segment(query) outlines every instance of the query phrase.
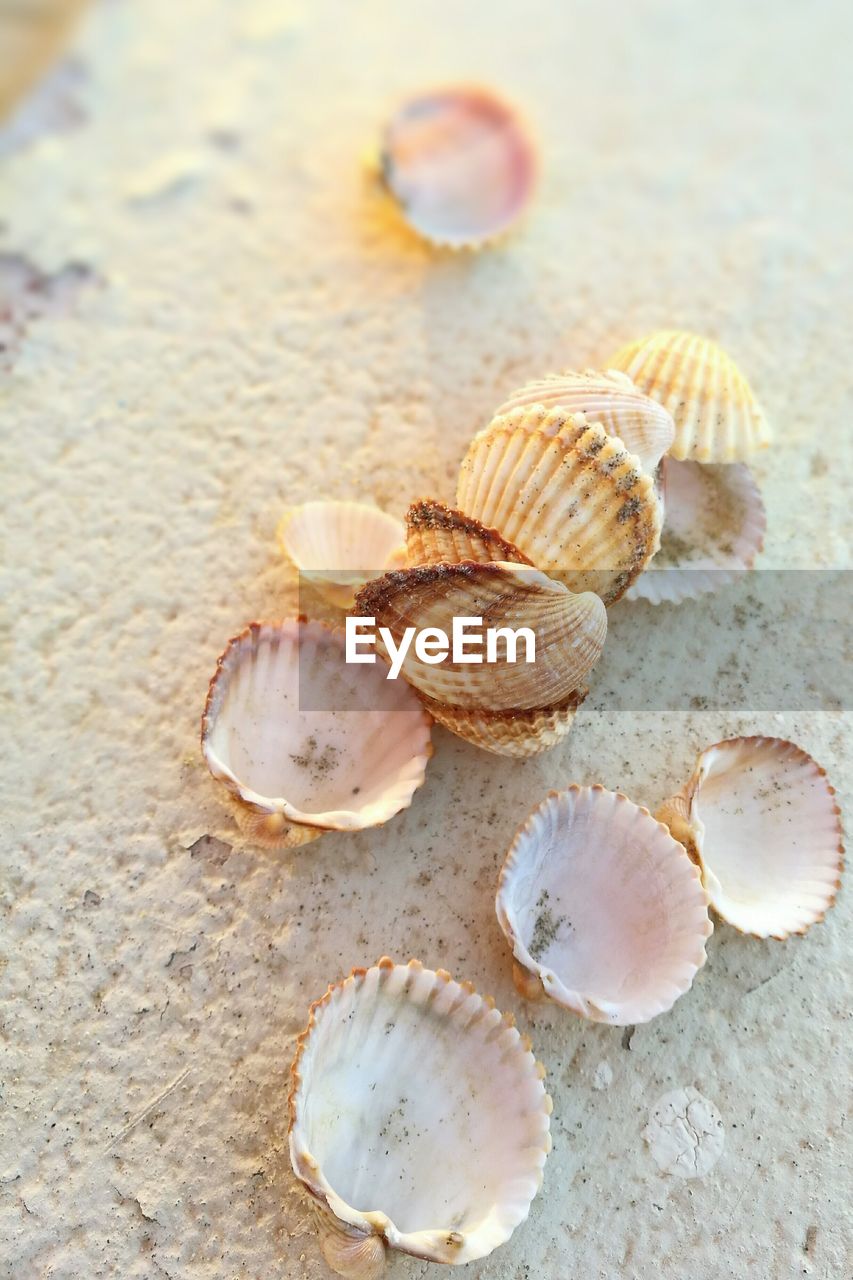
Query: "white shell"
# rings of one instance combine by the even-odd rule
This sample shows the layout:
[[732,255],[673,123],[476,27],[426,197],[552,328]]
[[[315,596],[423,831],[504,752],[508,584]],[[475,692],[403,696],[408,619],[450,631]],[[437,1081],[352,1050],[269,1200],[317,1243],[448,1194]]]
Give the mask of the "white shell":
[[350,608],[357,590],[368,581],[405,564],[405,528],[401,522],[372,505],[346,501],[313,501],[290,509],[279,523],[277,534],[282,549],[302,575],[331,603],[342,608]]
[[671,416],[661,404],[640,391],[626,374],[616,370],[604,372],[587,370],[583,372],[568,371],[532,381],[513,393],[495,412],[495,416],[507,414],[516,408],[540,404],[549,409],[560,408],[571,414],[584,413],[588,422],[600,422],[609,435],[621,440],[628,452],[636,456],[647,473],[653,473],[675,439],[675,427]]
[[641,1023],[669,1009],[688,988],[705,960],[705,942],[712,930],[699,872],[664,826],[624,796],[602,788],[573,786],[549,795],[515,836],[499,879],[496,906],[498,920],[517,960],[516,981],[523,995],[542,995],[594,1021],[620,1025]]
[[659,551],[626,593],[626,599],[644,599],[653,604],[682,602],[723,588],[752,567],[762,547],[767,521],[760,491],[749,468],[743,464],[705,464],[668,458],[664,459],[664,521]]
[[262,843],[295,844],[330,829],[355,830],[381,824],[409,805],[416,789],[422,784],[431,750],[429,719],[412,690],[402,681],[386,680],[387,665],[379,658],[375,664],[354,666],[345,663],[343,634],[316,623],[293,620],[278,623],[254,623],[228,644],[211,683],[202,724],[202,751],[212,775],[226,785],[237,805],[236,815],[246,830]]
[[506,231],[521,215],[532,195],[536,177],[536,157],[531,141],[515,110],[488,89],[462,85],[423,92],[405,103],[394,115],[385,129],[380,159],[383,181],[409,225],[429,242],[453,248],[477,247]]
[[658,814],[701,867],[710,902],[719,915],[742,932],[761,937],[783,938],[793,933],[803,933],[813,923],[821,919],[834,900],[840,882],[843,854],[840,812],[824,770],[803,750],[786,740],[766,737],[746,737],[723,741],[701,752],[693,775],[681,794],[665,804]]
[[[391,1247],[423,1259],[459,1265],[484,1256],[506,1241],[525,1218],[539,1187],[548,1150],[550,1102],[528,1040],[486,999],[442,971],[432,972],[415,960],[404,966],[385,958],[369,969],[357,969],[312,1007],[308,1028],[300,1038],[292,1069],[290,1151],[294,1173],[333,1218],[331,1229],[381,1237]],[[343,1274],[363,1275],[354,1267]]]
[[608,363],[630,376],[638,388],[661,403],[671,413],[677,432],[670,451],[673,458],[715,463],[728,463],[745,459],[757,450],[767,446],[771,437],[765,414],[749,384],[730,356],[713,341],[687,331],[663,330],[623,347]]

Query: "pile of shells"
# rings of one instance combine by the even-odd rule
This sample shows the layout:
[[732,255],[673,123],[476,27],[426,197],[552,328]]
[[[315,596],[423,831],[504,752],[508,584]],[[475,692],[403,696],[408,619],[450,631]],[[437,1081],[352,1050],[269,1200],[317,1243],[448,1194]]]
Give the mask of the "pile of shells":
[[[378,639],[379,665],[346,667],[342,636],[323,635],[305,620],[255,625],[230,644],[218,663],[203,720],[202,749],[213,776],[224,783],[240,825],[257,842],[282,845],[302,844],[326,830],[354,829],[383,822],[410,802],[429,756],[428,723],[416,704],[451,732],[490,752],[522,758],[552,748],[568,734],[606,640],[608,608],[622,597],[676,601],[713,588],[753,563],[763,537],[764,517],[758,489],[740,458],[768,443],[766,420],[751,389],[728,356],[708,340],[667,330],[626,348],[613,359],[621,370],[568,372],[534,381],[514,392],[471,442],[461,463],[454,508],[429,498],[412,503],[404,524],[367,503],[314,501],[287,511],[278,528],[279,545],[304,578],[331,604],[371,620],[397,644],[408,629],[450,631],[454,617],[478,617],[497,631],[526,629],[536,637],[535,663],[503,663],[498,680],[490,667],[425,661],[408,653],[400,670],[406,684],[390,693],[384,641]],[[343,713],[359,690],[362,721]],[[665,572],[643,573],[664,555],[671,564]]]
[[653,474],[674,432],[666,414],[622,377],[585,373],[568,379],[568,403],[549,408],[538,400],[506,407],[474,438],[461,464],[454,509],[429,498],[413,504],[407,515],[407,568],[383,574],[359,590],[354,611],[397,635],[407,627],[446,626],[454,616],[481,617],[491,625],[527,626],[536,636],[536,662],[529,667],[504,665],[499,681],[480,667],[409,663],[402,669],[435,719],[462,738],[495,753],[525,758],[556,745],[567,733],[588,690],[586,680],[602,652],[607,630],[606,610],[627,591],[658,549],[662,510]]
[[718,588],[752,565],[762,544],[765,520],[757,485],[741,459],[767,443],[770,434],[756,398],[730,358],[714,342],[667,330],[622,350],[608,371],[570,371],[533,381],[511,394],[470,443],[460,468],[454,507],[426,498],[411,505],[404,528],[377,509],[353,504],[313,502],[288,514],[280,528],[280,542],[301,573],[330,600],[387,629],[397,643],[408,628],[444,628],[456,616],[480,616],[491,625],[526,626],[536,634],[536,663],[528,667],[504,665],[497,681],[481,668],[406,659],[401,670],[434,720],[473,744],[498,754],[525,758],[557,745],[569,732],[606,638],[606,610],[621,598],[676,602]]

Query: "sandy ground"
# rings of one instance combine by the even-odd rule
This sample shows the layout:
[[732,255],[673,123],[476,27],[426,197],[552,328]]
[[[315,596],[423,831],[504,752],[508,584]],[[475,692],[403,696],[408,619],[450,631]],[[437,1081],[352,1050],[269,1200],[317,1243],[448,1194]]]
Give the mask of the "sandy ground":
[[[437,3],[103,0],[90,12],[68,65],[40,92],[37,127],[19,118],[3,136],[0,179],[2,468],[7,532],[3,648],[0,1271],[8,1277],[266,1280],[327,1274],[286,1154],[285,1086],[295,1036],[328,981],[385,953],[451,969],[517,1013],[549,1071],[555,1146],[529,1220],[506,1246],[465,1273],[486,1280],[850,1275],[847,1086],[850,1077],[848,895],[805,939],[761,944],[718,926],[704,971],[672,1013],[624,1035],[518,999],[492,905],[496,873],[512,834],[534,802],[559,783],[600,781],[653,808],[688,775],[697,748],[734,732],[776,732],[810,749],[850,800],[845,699],[812,689],[789,697],[786,652],[761,625],[762,600],[747,587],[738,627],[721,598],[681,614],[640,604],[614,610],[607,655],[571,737],[559,751],[524,764],[484,756],[437,729],[435,759],[411,809],[377,832],[329,837],[287,856],[244,850],[198,755],[198,719],[217,652],[245,621],[294,609],[295,585],[273,542],[283,505],[318,495],[371,498],[399,513],[417,495],[447,497],[469,435],[520,380],[560,366],[592,366],[649,326],[696,326],[723,341],[755,381],[779,440],[757,465],[770,513],[765,566],[848,566],[851,318],[850,6],[842,3]],[[411,85],[463,76],[495,82],[524,105],[542,142],[544,179],[528,222],[498,250],[477,257],[432,255],[394,225],[365,181],[359,162],[390,102]],[[660,1096],[695,1087],[722,1115],[726,1145],[715,1167],[695,1181],[665,1175],[641,1135]],[[711,696],[669,699],[672,637],[686,620],[710,665]],[[820,615],[793,603],[786,615],[818,669],[835,680]],[[435,1273],[404,1258],[390,1268],[396,1280]]]

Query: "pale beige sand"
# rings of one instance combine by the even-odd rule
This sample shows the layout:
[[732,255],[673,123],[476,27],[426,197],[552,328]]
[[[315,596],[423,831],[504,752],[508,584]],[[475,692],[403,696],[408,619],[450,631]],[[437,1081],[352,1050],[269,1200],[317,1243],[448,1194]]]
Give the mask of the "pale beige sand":
[[[436,730],[436,757],[411,809],[381,831],[326,838],[283,857],[244,851],[200,760],[196,733],[208,678],[224,640],[250,618],[287,612],[296,597],[273,536],[284,503],[321,495],[375,499],[399,514],[415,495],[448,497],[469,435],[520,380],[566,364],[591,365],[643,330],[666,323],[701,328],[725,343],[752,377],[778,432],[778,446],[758,463],[770,511],[766,565],[846,565],[849,541],[851,270],[850,5],[777,3],[480,4],[150,0],[104,0],[90,12],[78,42],[77,125],[10,149],[3,162],[0,247],[49,277],[77,263],[90,273],[34,319],[19,310],[2,395],[6,539],[2,817],[3,864],[0,1269],[8,1277],[265,1280],[326,1274],[286,1153],[285,1083],[295,1035],[328,980],[385,952],[450,968],[516,1012],[549,1069],[555,1147],[529,1221],[472,1279],[843,1276],[849,1268],[844,1103],[849,1070],[849,893],[806,939],[762,944],[718,927],[706,969],[672,1013],[628,1036],[518,1001],[492,903],[497,870],[514,829],[550,786],[598,780],[654,807],[689,773],[697,748],[738,730],[789,735],[815,754],[845,797],[849,721],[840,710],[660,709],[672,614],[639,604],[614,612],[607,658],[565,747],[524,765],[484,756]],[[434,256],[388,224],[357,163],[389,103],[409,86],[465,74],[498,84],[525,105],[543,142],[543,186],[528,222],[499,250],[477,257]],[[662,1173],[641,1135],[660,1096],[695,1087],[724,1117],[725,1150],[703,1180]],[[695,610],[696,632],[742,681],[784,687],[776,645],[755,626],[730,634],[710,602]],[[618,678],[641,711],[614,711]],[[427,1275],[428,1266],[402,1260],[393,1276]],[[790,625],[817,631],[810,617],[794,610]]]

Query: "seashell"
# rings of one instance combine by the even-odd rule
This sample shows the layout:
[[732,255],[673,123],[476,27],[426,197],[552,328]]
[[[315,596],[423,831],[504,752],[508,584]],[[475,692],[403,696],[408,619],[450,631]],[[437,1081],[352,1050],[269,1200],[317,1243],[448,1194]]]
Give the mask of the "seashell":
[[502,234],[518,219],[532,197],[537,167],[534,147],[514,108],[487,89],[462,85],[422,92],[403,104],[387,125],[381,145],[380,167],[384,184],[412,229],[432,244],[454,248],[477,247]]
[[638,459],[626,451],[620,441],[609,437],[601,424],[588,424],[584,415],[538,406],[517,409],[497,418],[474,438],[460,469],[456,505],[512,542],[543,572],[556,575],[573,592],[595,591],[608,606],[619,598],[652,557],[659,546],[661,512],[652,477],[644,473]]
[[641,1023],[669,1009],[688,988],[705,960],[705,941],[712,931],[706,896],[697,870],[664,826],[624,796],[599,787],[571,786],[565,791],[550,793],[517,833],[499,877],[496,906],[499,923],[514,953],[516,986],[524,996],[544,996],[592,1020],[621,1025]]
[[625,374],[615,370],[604,372],[587,370],[583,372],[568,371],[532,381],[513,393],[496,412],[496,416],[503,416],[515,409],[541,405],[548,409],[559,408],[571,414],[583,413],[588,422],[600,422],[609,435],[620,439],[627,450],[638,458],[644,471],[654,473],[664,455],[669,451],[675,437],[675,426],[669,413],[655,400],[641,392]]
[[337,1274],[357,1280],[378,1280],[385,1270],[387,1248],[383,1236],[374,1233],[366,1234],[346,1225],[329,1212],[321,1209],[315,1204],[315,1219],[320,1238],[321,1251],[330,1268]]
[[424,705],[434,719],[454,734],[491,753],[516,758],[528,758],[554,747],[567,736],[571,728],[578,708],[588,693],[586,687],[576,690],[560,705],[529,710],[504,712],[461,708],[446,705],[426,697],[421,697]]
[[590,591],[580,596],[531,567],[500,562],[483,564],[470,562],[421,566],[391,573],[364,587],[357,597],[355,614],[375,618],[375,626],[388,628],[397,646],[408,627],[418,632],[434,627],[450,637],[455,620],[481,618],[486,628],[528,628],[536,636],[534,661],[521,661],[527,647],[519,640],[514,661],[506,661],[504,644],[497,649],[500,672],[496,678],[495,661],[488,661],[481,631],[471,626],[472,645],[479,642],[478,663],[453,662],[449,653],[439,665],[420,660],[412,645],[403,661],[401,673],[423,695],[450,706],[499,711],[513,711],[547,707],[564,701],[582,682],[600,657],[607,631],[607,613],[600,599]]
[[738,930],[755,936],[782,939],[793,933],[803,933],[825,915],[835,898],[844,861],[840,812],[824,770],[803,750],[791,742],[771,737],[744,737],[719,742],[700,753],[694,773],[681,792],[662,807],[658,814],[701,869],[703,881],[715,911]]
[[340,1274],[363,1279],[376,1276],[384,1245],[425,1260],[459,1265],[485,1256],[507,1240],[527,1215],[539,1187],[548,1150],[551,1104],[528,1040],[516,1030],[512,1016],[503,1015],[468,983],[455,983],[446,972],[426,970],[417,960],[401,966],[385,957],[369,969],[356,969],[312,1006],[308,1026],[299,1039],[291,1072],[289,1145],[293,1171],[326,1215],[324,1254]]
[[676,435],[670,453],[675,459],[717,463],[739,462],[770,443],[770,431],[764,413],[747,381],[731,358],[714,342],[691,333],[675,330],[664,330],[622,348],[609,363],[630,376],[639,389],[655,399],[669,411],[675,423]]
[[347,501],[314,501],[295,507],[288,511],[279,524],[277,534],[282,549],[299,571],[331,604],[349,609],[360,586],[390,569],[405,564],[405,530],[401,523],[375,506]]
[[407,562],[409,566],[460,562],[470,559],[479,563],[502,562],[530,564],[529,560],[495,530],[486,528],[473,518],[431,499],[425,499],[412,504],[407,513]]
[[751,568],[763,545],[766,517],[761,494],[751,472],[745,464],[704,464],[665,458],[664,463],[665,514],[660,549],[645,572],[633,583],[626,595],[628,599],[644,599],[653,604],[674,603],[716,591]]
[[357,830],[383,823],[410,804],[414,793],[423,782],[431,748],[429,718],[405,682],[386,680],[387,668],[381,658],[369,667],[347,665],[342,634],[320,624],[293,619],[279,623],[253,623],[229,643],[216,666],[202,720],[202,751],[211,774],[228,789],[239,825],[256,844],[287,848],[307,842],[330,830]]

